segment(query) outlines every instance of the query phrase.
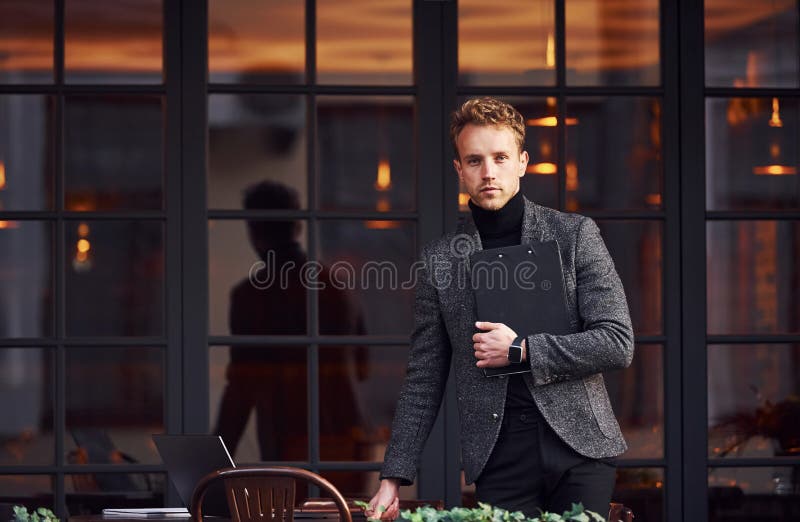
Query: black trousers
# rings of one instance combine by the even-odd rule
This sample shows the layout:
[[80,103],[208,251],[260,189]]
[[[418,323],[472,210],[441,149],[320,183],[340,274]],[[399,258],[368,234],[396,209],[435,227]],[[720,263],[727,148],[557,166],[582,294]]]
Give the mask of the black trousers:
[[560,514],[570,509],[572,503],[582,502],[585,509],[592,510],[606,518],[615,481],[616,469],[612,459],[590,459],[579,454],[563,442],[552,430],[535,407],[527,409],[506,410],[498,440],[484,470],[476,481],[476,500],[512,511],[520,511],[530,518],[540,515],[542,511]]

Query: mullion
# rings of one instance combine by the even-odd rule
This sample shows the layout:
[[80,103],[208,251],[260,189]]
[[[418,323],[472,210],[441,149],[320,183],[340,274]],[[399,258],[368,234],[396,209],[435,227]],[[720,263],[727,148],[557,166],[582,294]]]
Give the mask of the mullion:
[[[419,216],[416,211],[396,211],[390,212],[368,211],[360,212],[338,211],[295,210],[255,209],[246,210],[208,210],[208,219],[217,220],[229,219],[234,220],[244,219],[249,220],[262,220],[266,221],[273,220],[300,219],[329,220],[402,220],[417,221]],[[313,178],[309,183],[314,182]]]
[[704,93],[707,98],[770,98],[774,97],[785,98],[800,98],[800,89],[796,88],[777,88],[745,87],[741,88],[729,87],[713,87],[709,88],[705,88]]
[[289,336],[249,335],[247,336],[215,336],[209,337],[209,345],[216,346],[232,345],[237,346],[252,346],[256,347],[266,345],[292,345],[297,346],[313,344],[323,346],[329,345],[333,346],[354,344],[363,345],[377,345],[382,346],[407,345],[411,339],[407,336],[328,336],[324,335],[312,336]]
[[270,85],[248,84],[210,84],[208,88],[209,94],[306,94],[329,95],[399,95],[412,96],[417,93],[417,88],[413,86],[383,86],[377,85],[363,86],[351,85]]
[[706,220],[710,222],[719,221],[742,220],[796,220],[800,219],[800,209],[795,210],[773,211],[706,211]]
[[[307,100],[307,170],[306,174],[308,191],[307,208],[317,209],[316,182],[316,170],[317,114],[316,99],[314,87],[317,81],[316,28],[316,0],[306,0],[306,33],[305,37],[306,47],[306,83],[310,88]],[[319,371],[318,346],[312,343],[308,348],[307,367],[308,375],[307,379],[308,453],[312,471],[318,471],[319,455],[319,434],[318,385]],[[313,336],[317,335],[318,304],[316,294],[306,287],[307,331]],[[317,260],[316,253],[317,222],[312,215],[308,223],[308,259]],[[309,496],[319,496],[319,488],[314,485],[309,485]]]
[[800,333],[788,333],[786,334],[744,334],[732,335],[718,334],[705,336],[707,345],[732,344],[787,344],[800,343]]
[[660,87],[623,87],[607,86],[589,87],[567,86],[542,86],[532,85],[530,86],[522,86],[506,87],[500,86],[470,87],[464,86],[458,88],[458,95],[465,96],[498,95],[505,96],[555,96],[559,95],[572,96],[607,96],[611,97],[656,96],[663,96],[665,90]]

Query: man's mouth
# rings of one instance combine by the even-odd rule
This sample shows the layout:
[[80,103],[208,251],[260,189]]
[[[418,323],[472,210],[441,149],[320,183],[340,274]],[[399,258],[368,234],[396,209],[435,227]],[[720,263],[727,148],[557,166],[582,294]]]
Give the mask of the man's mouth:
[[486,187],[482,189],[481,188],[481,192],[487,192],[497,191],[501,190],[497,187]]

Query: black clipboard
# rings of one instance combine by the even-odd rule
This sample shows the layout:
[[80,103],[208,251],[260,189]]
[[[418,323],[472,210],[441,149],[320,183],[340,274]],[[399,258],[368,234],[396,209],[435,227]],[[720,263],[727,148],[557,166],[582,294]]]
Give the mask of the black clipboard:
[[[477,320],[504,323],[520,335],[524,336],[540,333],[559,335],[571,333],[571,327],[566,299],[566,291],[560,254],[556,241],[534,242],[527,244],[483,250],[474,253],[470,259],[470,274],[477,310]],[[498,368],[484,368],[484,375],[488,377],[530,372],[530,367],[525,363]]]

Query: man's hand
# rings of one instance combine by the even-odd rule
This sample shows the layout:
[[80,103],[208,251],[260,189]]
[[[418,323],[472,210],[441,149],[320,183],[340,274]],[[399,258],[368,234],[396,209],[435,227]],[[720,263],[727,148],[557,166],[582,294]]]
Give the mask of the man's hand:
[[[370,500],[367,511],[365,513],[368,518],[379,518],[380,520],[393,521],[399,516],[399,481],[396,479],[382,479],[379,489],[375,496]],[[381,513],[381,507],[386,508]]]
[[[478,360],[476,366],[480,368],[492,368],[503,367],[509,365],[508,357],[509,347],[517,336],[516,332],[504,324],[500,323],[484,322],[479,321],[474,324],[480,330],[485,330],[485,332],[473,334],[473,347],[475,351],[475,356]],[[523,361],[525,357],[525,348],[523,348]],[[523,347],[525,343],[523,340]]]

